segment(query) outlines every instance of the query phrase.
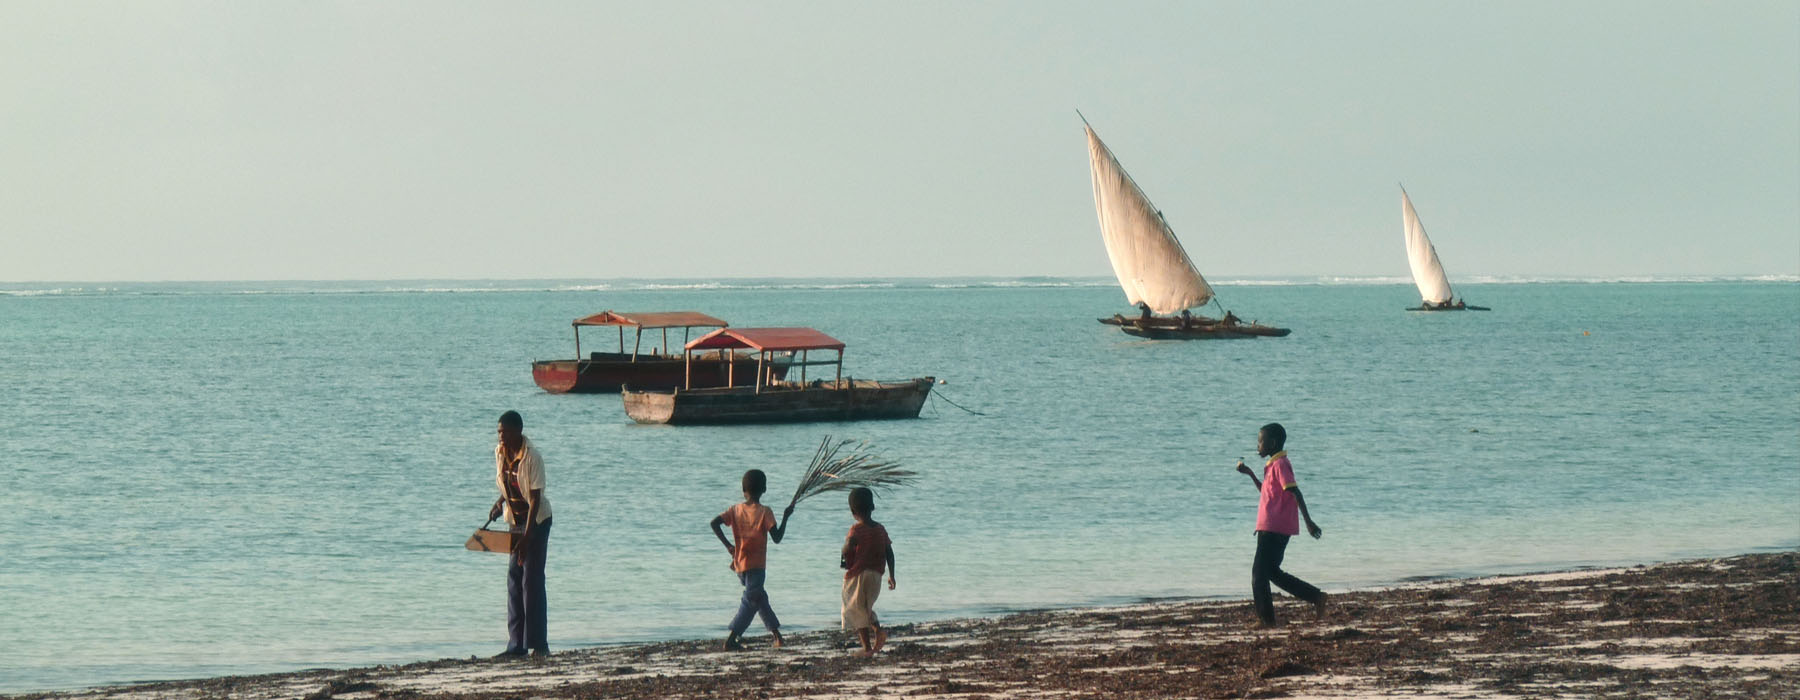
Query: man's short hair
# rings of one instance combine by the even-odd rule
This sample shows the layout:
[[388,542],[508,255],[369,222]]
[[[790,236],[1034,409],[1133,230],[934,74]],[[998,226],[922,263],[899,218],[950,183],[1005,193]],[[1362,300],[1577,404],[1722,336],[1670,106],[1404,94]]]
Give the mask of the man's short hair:
[[743,491],[760,497],[766,490],[766,476],[764,472],[758,469],[751,469],[746,471],[742,478],[742,489]]
[[522,430],[523,424],[521,415],[517,411],[509,410],[501,414],[499,418],[499,424],[503,426],[517,430]]

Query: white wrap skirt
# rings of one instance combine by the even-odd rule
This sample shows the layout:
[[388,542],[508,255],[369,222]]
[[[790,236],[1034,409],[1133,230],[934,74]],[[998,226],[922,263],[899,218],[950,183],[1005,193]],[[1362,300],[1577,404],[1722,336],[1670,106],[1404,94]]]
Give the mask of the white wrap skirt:
[[843,629],[852,630],[876,627],[879,622],[873,607],[880,593],[882,582],[882,572],[874,570],[862,570],[845,579],[842,592],[841,624]]

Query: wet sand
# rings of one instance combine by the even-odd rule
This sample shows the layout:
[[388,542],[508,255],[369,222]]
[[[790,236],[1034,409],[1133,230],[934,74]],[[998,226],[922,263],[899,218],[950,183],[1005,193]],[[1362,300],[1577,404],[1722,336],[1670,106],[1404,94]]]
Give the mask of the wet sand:
[[145,684],[13,697],[154,700],[181,698],[304,698],[308,700],[411,698],[1103,698],[1644,697],[1795,698],[1800,689],[1800,553],[1786,552],[1642,567],[1438,582],[1334,595],[1324,617],[1292,598],[1278,597],[1282,627],[1252,630],[1249,601],[1187,601],[1109,608],[1030,612],[989,619],[967,619],[893,626],[887,648],[873,661],[855,657],[851,637],[834,631],[790,635],[788,648],[771,651],[762,636],[749,638],[750,651],[722,653],[714,640],[561,651],[542,661],[447,660],[404,665]]

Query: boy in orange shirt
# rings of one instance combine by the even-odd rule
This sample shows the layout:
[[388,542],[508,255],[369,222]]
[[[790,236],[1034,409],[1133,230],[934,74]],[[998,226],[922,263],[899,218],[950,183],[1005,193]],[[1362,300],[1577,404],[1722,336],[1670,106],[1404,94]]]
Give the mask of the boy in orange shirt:
[[842,592],[841,620],[843,628],[855,630],[864,650],[861,655],[870,658],[883,647],[888,634],[880,626],[872,607],[879,595],[881,578],[885,567],[887,574],[887,586],[891,591],[897,585],[894,577],[895,561],[890,539],[884,527],[872,518],[874,508],[873,493],[869,488],[856,488],[849,493],[849,506],[855,522],[850,529],[841,553],[841,562],[846,571]]
[[[759,616],[773,638],[772,646],[779,648],[783,642],[779,629],[780,623],[771,607],[764,587],[767,540],[771,538],[778,544],[782,541],[787,520],[794,510],[792,506],[785,508],[781,523],[777,526],[772,510],[758,501],[766,489],[766,476],[761,470],[750,469],[742,477],[744,502],[733,506],[712,520],[711,528],[732,556],[732,569],[737,572],[744,589],[739,608],[729,627],[729,635],[724,644],[724,649],[734,651],[743,649],[740,639],[749,626],[752,617]],[[735,544],[722,533],[721,525],[728,525],[732,528]]]

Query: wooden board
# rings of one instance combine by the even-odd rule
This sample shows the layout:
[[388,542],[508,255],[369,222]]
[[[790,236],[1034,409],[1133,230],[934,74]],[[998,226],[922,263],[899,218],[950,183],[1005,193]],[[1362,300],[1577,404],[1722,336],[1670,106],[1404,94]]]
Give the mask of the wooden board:
[[465,548],[472,551],[503,553],[510,553],[513,533],[506,530],[491,530],[483,528],[476,530],[472,536],[465,542]]

